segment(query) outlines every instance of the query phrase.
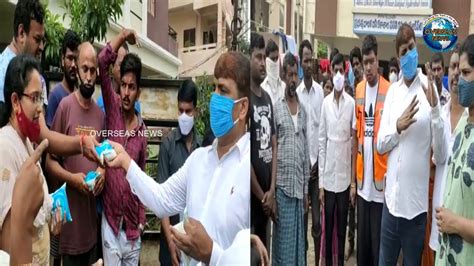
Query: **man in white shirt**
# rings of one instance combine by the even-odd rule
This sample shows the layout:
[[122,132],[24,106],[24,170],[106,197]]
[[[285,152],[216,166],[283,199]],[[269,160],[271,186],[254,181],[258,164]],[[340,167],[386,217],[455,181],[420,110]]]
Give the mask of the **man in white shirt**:
[[[311,170],[308,190],[309,202],[311,202],[312,227],[311,232],[314,242],[315,261],[319,262],[321,228],[320,223],[320,210],[318,182],[318,169],[319,139],[319,129],[321,109],[324,96],[322,87],[312,79],[313,67],[312,61],[313,53],[313,49],[311,44],[308,40],[304,40],[299,47],[299,52],[300,62],[303,69],[303,80],[297,88],[297,93],[299,100],[307,115],[307,139]],[[307,235],[308,227],[308,210],[305,210],[305,236]],[[308,248],[307,237],[305,237],[306,241],[306,251]]]
[[428,72],[428,78],[417,68],[418,60],[414,30],[407,24],[403,24],[398,31],[396,39],[396,47],[403,75],[403,79],[393,83],[389,89],[385,100],[379,134],[377,140],[377,149],[380,154],[388,153],[387,170],[385,186],[385,202],[382,217],[379,265],[396,265],[398,256],[401,248],[404,256],[404,264],[411,265],[420,265],[422,254],[428,206],[428,184],[430,171],[431,149],[433,148],[434,157],[437,162],[444,162],[446,155],[443,130],[444,126],[438,95],[433,83],[432,74],[428,64],[424,65]]
[[[319,175],[320,201],[324,208],[325,214],[325,251],[326,265],[332,265],[332,238],[334,226],[337,223],[337,229],[338,249],[337,253],[338,259],[338,265],[344,265],[344,260],[345,242],[348,210],[349,204],[349,187],[351,183],[351,165],[352,145],[351,138],[355,132],[355,104],[353,98],[344,91],[344,57],[340,54],[336,54],[333,59],[332,64],[334,90],[324,99],[321,113],[319,137]],[[337,217],[337,221],[333,221],[335,212]]]
[[[217,81],[216,89],[210,99],[210,126],[216,138],[212,146],[197,149],[188,158],[182,167],[162,184],[157,183],[140,169],[119,144],[113,143],[118,156],[112,161],[108,162],[109,167],[121,167],[127,171],[126,177],[132,188],[132,192],[138,196],[141,202],[155,213],[159,217],[170,216],[184,211],[185,221],[184,226],[185,234],[178,232],[175,228],[171,228],[172,239],[178,248],[193,259],[190,264],[196,265],[200,262],[211,265],[216,265],[225,250],[229,248],[239,231],[250,228],[250,135],[246,132],[250,94],[250,62],[243,54],[235,52],[229,52],[221,55],[216,63],[214,74]],[[250,255],[250,235],[247,244]]]
[[267,74],[260,86],[269,94],[273,105],[275,105],[276,101],[284,97],[285,88],[285,84],[280,77],[280,70],[279,49],[278,45],[271,39],[267,43],[265,52],[266,56],[265,62],[266,64],[266,72]]

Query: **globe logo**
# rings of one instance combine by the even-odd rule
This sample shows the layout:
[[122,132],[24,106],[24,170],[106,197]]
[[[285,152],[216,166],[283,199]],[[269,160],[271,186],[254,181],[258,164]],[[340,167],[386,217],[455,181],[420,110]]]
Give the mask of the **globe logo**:
[[442,52],[449,51],[454,48],[458,38],[457,34],[457,30],[459,25],[455,19],[448,15],[444,14],[435,14],[426,19],[424,23],[423,32],[423,38],[427,46],[432,50],[436,52]]

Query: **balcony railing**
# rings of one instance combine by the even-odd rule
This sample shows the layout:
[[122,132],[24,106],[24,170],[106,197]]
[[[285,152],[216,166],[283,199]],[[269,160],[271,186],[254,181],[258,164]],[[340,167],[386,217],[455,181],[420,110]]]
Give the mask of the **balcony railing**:
[[210,43],[212,44],[208,44],[199,46],[194,46],[183,48],[180,49],[180,53],[186,53],[199,51],[208,50],[216,49],[217,47],[217,43]]

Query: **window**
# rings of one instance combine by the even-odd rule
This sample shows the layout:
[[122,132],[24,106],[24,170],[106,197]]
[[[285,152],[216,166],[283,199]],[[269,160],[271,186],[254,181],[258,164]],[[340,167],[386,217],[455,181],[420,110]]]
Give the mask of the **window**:
[[192,29],[184,30],[183,36],[184,38],[183,42],[184,41],[183,45],[184,47],[188,47],[195,46],[196,45],[195,40],[195,28]]
[[203,33],[203,45],[210,44],[214,43],[214,39],[212,31],[206,31],[204,32]]
[[279,22],[280,29],[284,29],[285,27],[285,6],[281,4],[280,3]]
[[155,1],[157,0],[149,0],[147,1],[148,3],[148,13],[153,17],[155,17]]

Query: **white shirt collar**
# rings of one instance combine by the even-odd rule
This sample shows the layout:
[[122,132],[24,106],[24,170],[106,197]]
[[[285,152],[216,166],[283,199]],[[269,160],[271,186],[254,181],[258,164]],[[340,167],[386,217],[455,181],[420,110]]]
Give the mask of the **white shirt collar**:
[[[345,98],[347,94],[344,89],[343,89],[340,100],[341,100],[341,103],[344,102]],[[335,95],[335,91],[333,90],[330,95],[332,98],[334,103],[338,103],[336,101]]]
[[315,87],[316,89],[317,83],[313,80],[315,79],[312,79],[312,83],[310,88],[309,91],[306,89],[306,84],[305,86],[304,80],[301,81],[297,89],[297,92],[299,89],[299,91],[307,93],[315,92]]
[[[222,156],[221,160],[222,160],[236,148],[239,153],[239,158],[241,162],[245,156],[248,155],[248,151],[250,144],[250,133],[246,132],[229,150],[227,153]],[[209,150],[209,152],[215,152],[217,155],[217,148],[218,138],[216,138],[213,142]]]
[[404,84],[402,85],[408,88],[412,87],[413,85],[419,82],[421,82],[421,76],[425,76],[424,75],[422,72],[421,68],[417,68],[417,73],[413,81],[410,86],[407,86],[406,82],[405,84],[405,78],[402,77],[401,84]]

